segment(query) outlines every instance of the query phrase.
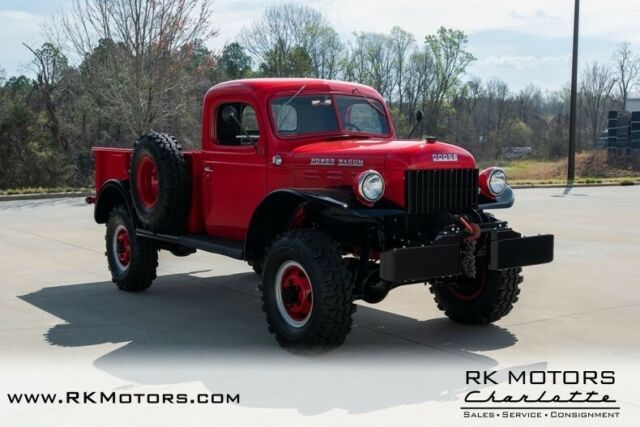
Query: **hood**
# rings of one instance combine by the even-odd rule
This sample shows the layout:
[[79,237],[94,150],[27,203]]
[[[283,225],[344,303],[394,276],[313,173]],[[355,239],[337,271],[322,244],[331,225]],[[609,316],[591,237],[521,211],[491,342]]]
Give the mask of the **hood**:
[[467,151],[459,147],[442,142],[428,142],[424,140],[409,140],[356,139],[350,140],[321,142],[305,144],[292,149],[294,163],[301,165],[315,165],[372,168],[401,169],[429,169],[472,168],[476,167],[474,157]]

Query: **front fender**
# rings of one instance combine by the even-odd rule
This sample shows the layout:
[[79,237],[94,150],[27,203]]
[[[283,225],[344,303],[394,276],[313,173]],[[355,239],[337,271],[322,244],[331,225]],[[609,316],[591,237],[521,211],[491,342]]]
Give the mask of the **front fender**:
[[347,190],[335,189],[280,189],[272,192],[262,201],[264,202],[273,197],[281,197],[280,194],[286,194],[293,197],[298,198],[302,201],[312,202],[323,206],[344,209],[349,209],[352,197]]
[[515,197],[513,191],[511,187],[507,187],[501,195],[497,197],[495,201],[488,201],[485,203],[480,203],[478,207],[482,210],[499,209],[504,209],[509,208],[513,206],[515,201]]
[[257,207],[251,219],[245,241],[245,252],[247,259],[255,258],[273,238],[287,229],[298,207],[304,204],[312,209],[323,208],[331,208],[339,210],[342,215],[353,216],[363,218],[381,217],[393,215],[401,215],[405,213],[403,210],[391,207],[382,207],[366,208],[359,204],[352,195],[351,190],[346,188],[322,189],[293,189],[289,188],[275,190],[267,195]]
[[372,208],[363,206],[356,200],[349,188],[332,188],[306,189],[278,189],[267,195],[261,204],[273,197],[280,197],[285,194],[289,196],[305,202],[309,202],[318,206],[335,208],[343,210],[343,214],[356,216],[364,218],[380,217],[405,214],[407,212],[392,205],[384,205],[384,201],[380,205]]
[[323,204],[334,207],[338,207],[344,210],[344,214],[365,218],[392,216],[406,214],[406,211],[390,205],[384,205],[384,201],[379,204],[383,206],[369,207],[365,207],[358,202],[354,197],[350,189],[321,189],[317,190],[309,189],[296,190],[301,197],[308,201]]

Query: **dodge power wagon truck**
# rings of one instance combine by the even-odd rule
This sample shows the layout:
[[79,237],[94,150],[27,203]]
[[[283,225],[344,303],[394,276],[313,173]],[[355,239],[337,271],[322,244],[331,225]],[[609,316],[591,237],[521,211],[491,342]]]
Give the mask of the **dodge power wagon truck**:
[[387,105],[374,89],[359,84],[313,79],[249,79],[221,83],[208,90],[203,100],[201,150],[185,151],[173,136],[157,132],[141,136],[131,149],[94,147],[96,195],[87,199],[95,204],[95,221],[106,224],[106,254],[113,281],[123,291],[143,291],[155,280],[159,249],[183,256],[202,250],[247,261],[261,278],[262,303],[270,330],[284,347],[332,348],[341,344],[350,330],[355,299],[377,304],[396,286],[427,282],[439,308],[452,320],[466,324],[492,323],[509,313],[518,298],[522,266],[546,263],[553,260],[553,235],[523,236],[486,211],[511,207],[515,199],[504,171],[494,167],[479,171],[469,151],[429,138],[425,140],[398,140]]

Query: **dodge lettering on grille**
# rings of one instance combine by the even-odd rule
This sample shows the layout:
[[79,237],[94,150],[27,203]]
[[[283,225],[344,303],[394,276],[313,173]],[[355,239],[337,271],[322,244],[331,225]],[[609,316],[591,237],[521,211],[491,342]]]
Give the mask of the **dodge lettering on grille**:
[[437,154],[432,154],[432,160],[435,162],[453,162],[458,161],[458,157],[457,154],[453,153],[439,153]]

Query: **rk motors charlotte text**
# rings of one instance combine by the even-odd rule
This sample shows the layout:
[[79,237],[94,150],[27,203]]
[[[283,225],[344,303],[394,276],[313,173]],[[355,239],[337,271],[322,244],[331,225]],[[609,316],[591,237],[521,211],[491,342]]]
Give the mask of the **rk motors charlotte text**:
[[[545,389],[524,393],[499,392],[495,390],[484,390],[476,389],[468,391],[464,400],[466,405],[461,407],[464,418],[547,418],[618,418],[620,409],[616,400],[601,390],[596,390],[594,386],[613,386],[615,382],[615,371],[578,370],[563,371],[540,371],[466,371],[466,385],[477,385],[489,387],[502,384],[526,386],[563,385],[577,387],[569,392],[551,392]],[[584,386],[590,387],[586,390],[576,389]]]

